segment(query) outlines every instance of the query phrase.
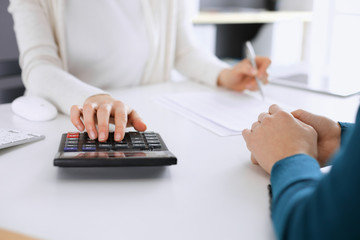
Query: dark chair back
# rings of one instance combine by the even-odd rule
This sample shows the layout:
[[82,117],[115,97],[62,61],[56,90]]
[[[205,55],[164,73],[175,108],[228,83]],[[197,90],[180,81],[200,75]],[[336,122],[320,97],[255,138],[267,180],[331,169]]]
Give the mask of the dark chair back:
[[[216,34],[216,49],[215,53],[217,57],[224,59],[224,58],[241,59],[245,57],[244,47],[246,41],[253,40],[261,28],[263,24],[220,24],[216,26],[217,33]],[[264,9],[273,11],[277,9],[276,5],[278,1],[274,0],[200,0],[200,9],[205,11],[210,9],[217,9],[227,11],[231,10],[238,11],[242,9],[246,10],[246,9],[250,8],[256,10]]]
[[22,83],[21,78],[21,70],[18,63],[18,58],[19,54],[16,41],[15,34],[13,30],[13,21],[11,15],[7,11],[9,0],[0,0],[0,103],[7,103],[12,101],[19,96],[23,95],[25,89]]

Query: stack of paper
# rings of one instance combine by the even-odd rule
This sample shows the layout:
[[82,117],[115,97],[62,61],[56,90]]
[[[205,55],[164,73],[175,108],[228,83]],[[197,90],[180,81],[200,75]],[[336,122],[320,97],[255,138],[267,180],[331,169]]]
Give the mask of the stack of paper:
[[171,110],[176,112],[215,133],[221,136],[241,135],[243,129],[247,128],[251,128],[252,123],[256,121],[258,116],[261,112],[267,112],[270,105],[275,102],[267,100],[265,101],[245,93],[241,93],[225,91],[216,91],[212,92],[206,92],[184,93],[172,94],[159,97],[155,100]]

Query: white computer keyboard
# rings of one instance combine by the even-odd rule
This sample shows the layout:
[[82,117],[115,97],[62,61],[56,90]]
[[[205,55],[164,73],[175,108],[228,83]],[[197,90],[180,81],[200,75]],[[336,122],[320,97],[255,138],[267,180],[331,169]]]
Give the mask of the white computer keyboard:
[[1,149],[22,144],[37,141],[45,138],[45,136],[40,134],[29,132],[28,132],[21,130],[8,129],[0,128],[0,149]]

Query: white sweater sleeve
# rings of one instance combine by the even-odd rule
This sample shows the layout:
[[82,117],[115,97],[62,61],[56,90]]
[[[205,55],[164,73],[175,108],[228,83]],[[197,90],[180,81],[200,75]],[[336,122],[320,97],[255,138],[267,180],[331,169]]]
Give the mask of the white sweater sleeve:
[[197,47],[193,38],[193,28],[191,20],[191,16],[188,14],[189,4],[193,4],[191,0],[178,0],[178,23],[176,50],[175,64],[175,68],[184,75],[189,78],[194,80],[206,83],[211,85],[216,86],[218,77],[221,71],[226,68],[230,68],[229,65],[219,60],[217,57],[210,53],[204,51]]
[[50,18],[49,7],[40,0],[10,0],[9,12],[12,14],[14,21],[14,29],[16,34],[20,55],[20,65],[22,69],[22,78],[28,94],[37,95],[45,98],[54,103],[61,112],[69,114],[71,106],[75,104],[83,104],[84,100],[93,95],[105,93],[105,92],[97,88],[91,86],[83,82],[65,71],[64,64],[60,57],[59,49],[55,35],[55,28],[53,20]]

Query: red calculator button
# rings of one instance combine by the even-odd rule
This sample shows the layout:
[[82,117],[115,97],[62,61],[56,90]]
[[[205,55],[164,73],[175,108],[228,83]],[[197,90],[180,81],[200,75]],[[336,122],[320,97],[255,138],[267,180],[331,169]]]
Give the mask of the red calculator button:
[[79,133],[77,132],[71,132],[67,133],[67,138],[79,138]]

